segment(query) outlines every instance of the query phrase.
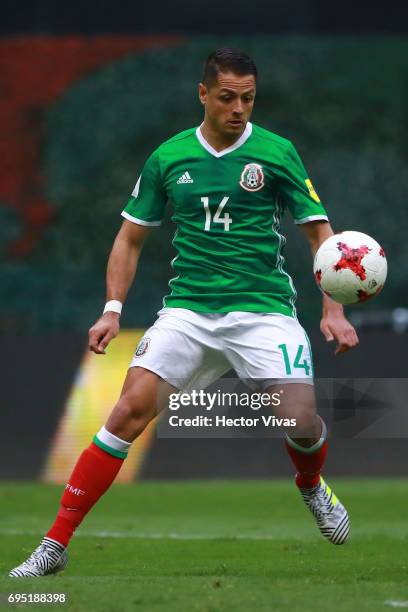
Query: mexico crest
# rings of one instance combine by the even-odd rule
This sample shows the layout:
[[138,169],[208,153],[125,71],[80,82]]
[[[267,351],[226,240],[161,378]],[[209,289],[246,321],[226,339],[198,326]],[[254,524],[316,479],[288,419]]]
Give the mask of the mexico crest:
[[150,338],[148,337],[144,337],[140,342],[137,348],[135,353],[135,357],[139,357],[145,354],[147,351],[149,347],[150,342]]
[[254,163],[248,163],[244,168],[242,172],[240,182],[240,186],[244,189],[248,191],[257,191],[261,189],[264,185],[264,176],[262,166],[258,164]]

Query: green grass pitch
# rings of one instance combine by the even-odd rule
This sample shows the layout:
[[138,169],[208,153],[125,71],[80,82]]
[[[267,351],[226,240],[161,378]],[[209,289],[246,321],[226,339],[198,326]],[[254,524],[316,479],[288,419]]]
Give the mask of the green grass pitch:
[[[1,509],[0,530],[0,609],[58,609],[81,611],[90,610],[119,612],[130,610],[169,612],[281,611],[370,612],[408,606],[408,480],[353,480],[329,479],[329,483],[350,511],[353,537],[345,546],[333,546],[322,538],[293,484],[285,480],[257,481],[149,482],[113,486],[88,517],[71,544],[69,565],[63,574],[40,579],[13,580],[6,578],[7,572],[30,553],[52,521],[62,487],[33,484],[4,484],[0,486]],[[66,593],[67,604],[8,604],[8,594],[17,593]]]

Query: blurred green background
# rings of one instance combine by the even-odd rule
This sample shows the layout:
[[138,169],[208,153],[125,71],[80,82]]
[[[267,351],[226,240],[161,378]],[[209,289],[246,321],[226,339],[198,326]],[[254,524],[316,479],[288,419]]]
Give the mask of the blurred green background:
[[[168,48],[156,48],[109,63],[74,84],[50,106],[43,120],[42,168],[47,199],[57,208],[55,222],[45,231],[37,248],[23,260],[4,257],[0,298],[0,318],[3,331],[86,330],[101,312],[105,299],[104,278],[107,258],[115,235],[121,224],[120,215],[148,154],[165,139],[182,130],[202,122],[202,108],[197,99],[197,87],[206,55],[221,44],[240,47],[254,57],[259,71],[258,92],[252,121],[293,141],[328,212],[335,230],[354,229],[373,235],[385,248],[389,263],[389,276],[385,291],[364,310],[407,306],[408,251],[405,241],[408,229],[407,198],[408,188],[408,43],[404,38],[371,36],[355,38],[261,36],[253,37],[198,37]],[[139,270],[124,311],[123,327],[146,326],[153,322],[172,274],[169,262],[174,255],[171,240],[175,229],[169,208],[165,224],[152,232],[142,255]],[[319,320],[321,298],[311,274],[311,258],[300,230],[286,217],[283,228],[289,240],[284,254],[299,294],[298,305],[301,321],[312,326]],[[0,237],[4,256],[9,242],[19,234],[19,219],[12,209],[0,208]],[[39,120],[34,115],[27,122]]]

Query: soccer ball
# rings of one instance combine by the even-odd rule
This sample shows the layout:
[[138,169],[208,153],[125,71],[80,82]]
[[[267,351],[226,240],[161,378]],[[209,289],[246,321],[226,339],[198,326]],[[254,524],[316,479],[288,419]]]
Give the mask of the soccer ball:
[[322,291],[336,302],[346,305],[364,302],[378,294],[383,288],[387,274],[387,262],[384,250],[374,239],[363,233],[355,231],[344,231],[330,237],[323,242],[315,255],[313,268],[316,282]]

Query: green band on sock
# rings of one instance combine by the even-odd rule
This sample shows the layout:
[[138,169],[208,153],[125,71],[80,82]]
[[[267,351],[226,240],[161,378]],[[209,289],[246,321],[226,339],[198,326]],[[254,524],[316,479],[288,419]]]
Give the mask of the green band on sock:
[[294,440],[287,435],[286,436],[286,440],[289,445],[296,450],[302,453],[311,454],[318,451],[323,445],[326,440],[325,438],[320,438],[315,444],[310,447],[306,447],[302,446],[294,441]]
[[95,435],[93,439],[94,444],[95,444],[103,450],[109,454],[115,457],[122,459],[126,459],[127,455],[127,453],[125,452],[119,451],[107,445],[99,440],[96,435]]
[[327,428],[322,418],[318,415],[320,419],[322,426],[322,430],[320,439],[314,444],[310,447],[304,447],[295,442],[288,434],[285,434],[287,443],[294,449],[303,453],[310,454],[318,451],[322,447],[325,442],[327,438]]

